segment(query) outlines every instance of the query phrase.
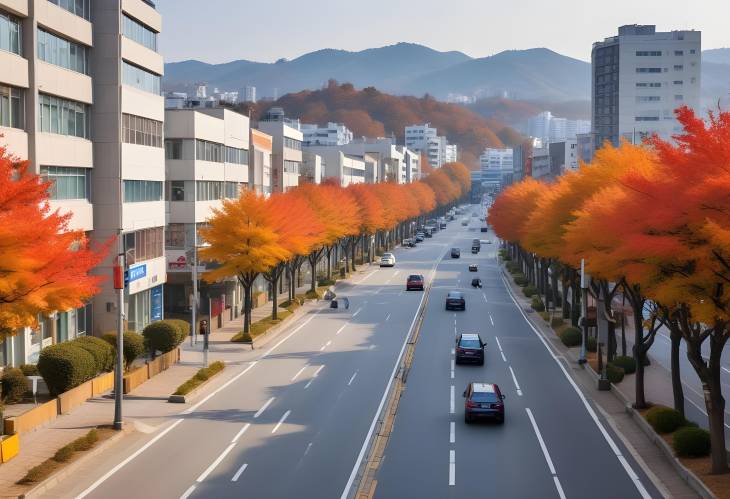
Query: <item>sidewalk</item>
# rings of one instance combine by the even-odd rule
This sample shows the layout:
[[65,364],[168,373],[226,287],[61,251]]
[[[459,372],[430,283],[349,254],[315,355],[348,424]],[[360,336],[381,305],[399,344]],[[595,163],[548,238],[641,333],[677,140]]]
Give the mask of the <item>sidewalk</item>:
[[[595,374],[588,368],[582,368],[578,363],[578,349],[565,347],[549,325],[535,313],[531,312],[530,302],[512,280],[510,274],[502,272],[514,296],[532,323],[557,353],[564,366],[581,390],[592,402],[657,489],[666,497],[681,499],[698,498],[697,493],[680,477],[672,464],[656,445],[647,436],[628,413],[620,395],[611,392],[598,390]],[[662,379],[659,373],[647,368],[646,373],[646,397],[657,403],[665,403],[665,393],[668,389],[669,401],[667,405],[671,406],[672,395],[670,378]],[[616,386],[621,392],[624,398],[633,402],[633,385],[630,378]]]
[[[20,436],[20,454],[7,463],[0,464],[0,498],[19,496],[35,486],[20,486],[15,483],[24,476],[28,470],[53,456],[57,450],[77,438],[86,434],[90,428],[112,424],[114,412],[114,400],[109,394],[89,400],[68,415],[61,415],[51,424]],[[181,345],[181,362],[149,380],[124,397],[123,414],[126,432],[148,434],[157,431],[169,418],[185,409],[187,405],[167,403],[168,396],[174,392],[180,384],[192,377],[203,365],[202,339],[192,346],[189,339]],[[230,342],[230,338],[241,330],[243,317],[239,317],[209,335],[209,362],[221,360],[229,367],[211,381],[205,391],[212,391],[238,373],[232,367],[254,360],[260,353],[252,349],[247,345]],[[272,303],[269,302],[253,310],[252,320],[256,321],[271,314]],[[322,305],[316,302],[309,302],[296,311],[302,314]],[[371,268],[367,265],[360,265],[353,277]],[[262,339],[265,344],[283,331]],[[287,300],[287,293],[279,296],[279,304]],[[303,286],[296,291],[306,292],[310,286]],[[347,281],[340,281],[344,286],[352,283]]]

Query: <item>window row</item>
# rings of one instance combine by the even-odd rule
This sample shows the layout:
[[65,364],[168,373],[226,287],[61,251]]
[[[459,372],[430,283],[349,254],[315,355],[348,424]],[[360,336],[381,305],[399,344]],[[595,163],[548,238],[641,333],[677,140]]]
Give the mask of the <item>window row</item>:
[[248,165],[248,150],[242,149],[226,146],[226,162],[228,163],[244,165]]
[[86,199],[90,199],[90,177],[91,169],[87,168],[51,166],[41,166],[40,173],[43,180],[52,183],[49,189],[50,199],[55,200]]
[[223,163],[224,161],[224,145],[206,140],[196,139],[196,160]]
[[74,14],[87,20],[90,20],[90,4],[91,0],[48,0],[49,2],[54,4]]
[[164,231],[163,227],[154,227],[156,228],[145,229],[134,231],[123,235],[126,263],[127,266],[150,259],[162,257],[164,254]]
[[39,94],[39,105],[40,131],[44,132],[84,138],[89,138],[89,122],[88,118],[89,106],[78,102],[44,94]]
[[636,85],[637,88],[660,88],[663,84],[659,82],[637,82]]
[[283,164],[283,168],[284,172],[290,173],[299,174],[300,167],[300,163],[295,161],[285,160],[284,160]]
[[136,20],[124,14],[123,21],[123,35],[128,38],[156,52],[157,52],[157,33]]
[[123,114],[122,137],[123,142],[133,144],[162,148],[163,146],[163,123],[155,120],[128,114]]
[[653,67],[640,67],[636,68],[636,73],[661,73],[662,69],[661,68]]
[[659,51],[636,51],[636,56],[661,56],[663,52]]
[[37,55],[40,60],[83,74],[89,74],[88,57],[88,47],[65,39],[39,28],[38,33]]
[[133,180],[123,180],[124,194],[124,202],[143,202],[162,201],[162,194],[163,182],[159,181]]
[[194,199],[198,201],[203,201],[220,200],[226,198],[237,198],[240,194],[243,184],[238,182],[220,181],[198,181],[195,183],[192,181],[169,181],[170,190],[168,195],[170,201],[191,201]]
[[140,90],[159,95],[160,93],[160,76],[133,65],[123,60],[123,84],[131,86]]
[[637,96],[636,98],[636,102],[657,102],[661,100],[660,96]]
[[17,88],[8,86],[0,85],[0,126],[23,129],[24,125],[24,90]]
[[297,150],[302,150],[302,141],[301,141],[287,137],[284,137],[283,145],[287,148]]
[[21,32],[21,24],[19,19],[7,13],[0,11],[0,50],[5,50],[20,55],[22,49]]

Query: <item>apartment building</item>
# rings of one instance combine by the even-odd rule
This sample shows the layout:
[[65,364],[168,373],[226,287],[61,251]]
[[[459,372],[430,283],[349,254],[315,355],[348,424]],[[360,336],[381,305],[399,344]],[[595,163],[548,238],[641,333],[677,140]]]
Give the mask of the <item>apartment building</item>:
[[302,161],[302,147],[303,137],[298,120],[290,120],[286,118],[283,109],[275,107],[269,110],[262,121],[260,121],[257,128],[272,137],[272,192],[285,192],[299,185],[300,168]]
[[559,176],[569,171],[574,171],[578,170],[579,162],[577,143],[577,139],[570,139],[562,142],[553,142],[549,144],[549,148],[551,175],[555,177]]
[[398,149],[403,155],[403,171],[401,174],[402,183],[409,183],[417,181],[421,178],[421,155],[417,152],[403,146],[399,146]]
[[666,140],[682,129],[674,116],[674,110],[682,104],[699,110],[700,98],[701,51],[701,31],[681,31],[657,32],[655,25],[627,25],[619,27],[618,34],[593,44],[592,53],[592,128],[595,149],[600,148],[605,140],[617,145],[622,138],[631,142],[638,143],[645,137],[655,133]]
[[561,118],[554,115],[549,111],[544,111],[528,119],[527,126],[527,134],[532,137],[539,138],[543,143],[558,142],[576,138],[577,134],[590,132],[591,124],[590,120],[585,120]]
[[337,146],[347,144],[353,140],[353,132],[343,124],[330,122],[325,126],[321,126],[314,124],[302,124],[301,129],[303,136],[303,146]]
[[272,191],[272,162],[273,138],[269,135],[261,131],[250,127],[250,134],[249,177],[249,188],[254,189],[257,193],[269,196]]
[[[168,277],[165,287],[164,309],[166,314],[187,314],[191,311],[193,291],[193,268],[196,250],[200,245],[199,230],[213,214],[214,209],[222,207],[223,199],[238,197],[242,189],[247,188],[250,180],[249,157],[250,143],[249,118],[225,108],[208,109],[171,109],[165,111],[165,181],[167,224],[165,244]],[[199,288],[200,312],[205,313],[214,312],[212,316],[224,322],[237,316],[242,300],[242,291],[234,278],[212,284],[201,281]],[[199,264],[197,269],[201,274],[206,268]]]
[[311,154],[320,157],[321,175],[321,179],[336,179],[342,187],[346,187],[352,184],[365,183],[366,179],[366,163],[363,155],[348,154],[338,147],[332,146],[312,146],[304,148],[305,154],[308,158],[308,166],[315,165],[315,177],[316,175],[316,158],[312,158]]
[[303,152],[303,159],[300,180],[301,183],[321,184],[324,178],[324,162],[322,156],[313,152],[308,152],[306,147]]
[[502,187],[512,183],[513,175],[513,149],[509,148],[486,148],[480,158],[480,169],[482,173],[482,182],[492,186],[497,186]]

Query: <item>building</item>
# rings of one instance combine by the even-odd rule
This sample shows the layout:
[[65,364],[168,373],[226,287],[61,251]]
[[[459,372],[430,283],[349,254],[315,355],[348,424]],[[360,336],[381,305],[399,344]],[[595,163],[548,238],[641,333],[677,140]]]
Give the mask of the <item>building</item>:
[[532,177],[536,179],[549,180],[551,179],[551,159],[548,146],[538,148],[534,148],[532,154]]
[[[163,199],[164,153],[162,138],[164,103],[159,90],[164,61],[157,51],[157,37],[161,29],[161,17],[150,2],[139,0],[102,0],[90,1],[0,0],[0,140],[11,154],[28,159],[35,172],[55,183],[51,193],[51,208],[72,214],[70,228],[83,230],[97,242],[117,237],[128,257],[131,282],[124,297],[129,329],[139,329],[150,321],[162,317],[162,285],[166,279],[163,237],[165,218]],[[118,310],[111,279],[105,280],[100,293],[84,307],[43,317],[37,330],[27,329],[0,345],[0,365],[35,362],[42,347],[86,334],[97,334],[116,329]],[[112,275],[110,257],[95,271],[106,276]]]
[[405,145],[410,149],[418,152],[426,156],[431,167],[436,168],[443,166],[443,164],[456,161],[458,156],[457,146],[449,144],[445,136],[438,136],[438,130],[428,123],[421,125],[414,125],[405,127]]
[[404,183],[409,183],[417,181],[421,178],[421,154],[403,146],[399,146],[398,150],[403,154],[403,165],[405,177],[404,179]]
[[482,173],[482,182],[492,187],[495,186],[501,188],[512,183],[514,174],[513,169],[513,149],[509,148],[487,148],[480,157],[480,169]]
[[243,94],[244,98],[244,102],[248,102],[255,103],[257,102],[257,90],[255,86],[245,86],[244,89]]
[[[199,230],[213,214],[213,210],[221,207],[224,198],[237,198],[249,181],[249,118],[225,108],[210,109],[167,110],[165,114],[165,148],[167,228],[165,240],[168,280],[165,286],[164,314],[187,314],[191,311],[193,287],[192,277],[193,253],[200,244]],[[237,315],[242,303],[242,290],[234,278],[214,284],[199,283],[200,311],[207,314],[210,308],[230,320]],[[206,268],[199,266],[201,273]]]
[[318,154],[312,152],[308,152],[305,148],[303,152],[303,159],[300,179],[300,183],[304,183],[321,184],[324,177],[323,158]]
[[326,126],[322,127],[315,124],[301,124],[301,131],[304,137],[303,142],[303,146],[334,146],[345,145],[353,140],[353,133],[343,124],[329,122]]
[[681,129],[674,115],[674,109],[683,105],[699,110],[700,98],[701,47],[701,33],[697,31],[681,31],[657,32],[654,25],[628,25],[619,27],[618,34],[593,44],[592,53],[592,130],[594,134],[594,149],[601,147],[605,140],[617,146],[621,138],[637,144],[645,137],[655,133],[662,138],[669,139]]
[[272,177],[271,182],[272,192],[284,192],[299,185],[300,168],[302,161],[302,149],[303,135],[300,129],[300,121],[287,119],[282,108],[275,107],[270,109],[258,125],[258,129],[272,137]]
[[578,134],[576,138],[577,156],[579,162],[588,163],[592,162],[593,156],[593,137],[591,133],[581,133],[583,134]]
[[319,156],[321,163],[321,180],[330,179],[338,179],[341,186],[345,187],[352,184],[365,183],[366,179],[366,165],[364,155],[348,154],[338,147],[328,146],[312,146],[304,148],[305,154],[309,156],[309,167],[316,165],[316,159],[311,156]]
[[444,164],[449,163],[458,162],[458,149],[457,145],[453,144],[445,144],[443,154],[443,160]]
[[[404,154],[404,147],[396,145],[395,140],[391,138],[361,138],[339,147],[344,153],[363,157],[369,156],[374,164],[373,168],[367,167],[366,172],[366,183],[389,182],[405,183],[407,179]],[[419,160],[419,170],[420,168],[420,158]]]
[[532,137],[539,138],[545,144],[552,142],[558,142],[576,138],[577,134],[590,132],[591,122],[588,120],[574,120],[556,117],[549,111],[544,111],[531,118],[528,119],[527,134]]
[[550,166],[551,175],[555,178],[563,174],[568,171],[577,171],[579,164],[578,160],[577,139],[571,139],[561,142],[554,142],[549,144]]
[[272,193],[272,162],[273,140],[271,136],[261,131],[254,128],[250,128],[249,171],[249,188],[260,194],[268,196]]

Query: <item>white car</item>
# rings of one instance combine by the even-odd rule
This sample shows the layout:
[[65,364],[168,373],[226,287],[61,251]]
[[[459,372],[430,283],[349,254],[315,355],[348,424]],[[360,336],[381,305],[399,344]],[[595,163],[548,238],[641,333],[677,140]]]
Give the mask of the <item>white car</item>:
[[391,253],[384,253],[381,258],[380,263],[380,267],[392,267],[395,265],[396,261],[395,256]]

